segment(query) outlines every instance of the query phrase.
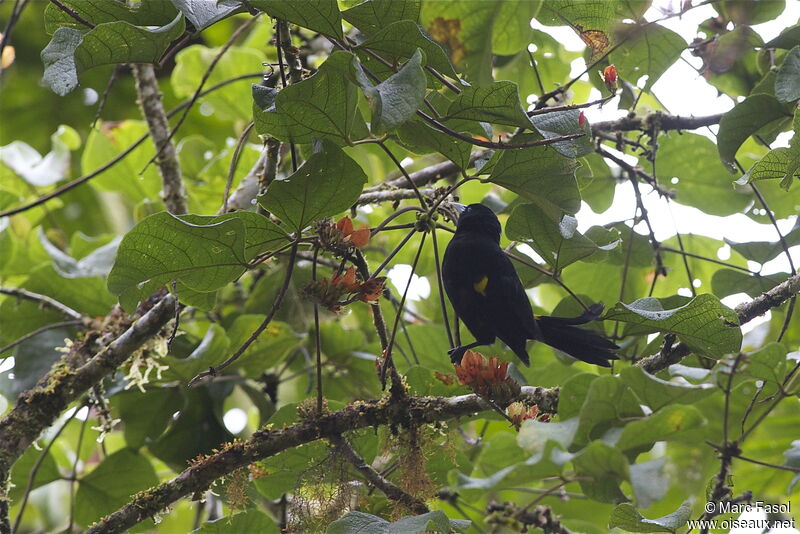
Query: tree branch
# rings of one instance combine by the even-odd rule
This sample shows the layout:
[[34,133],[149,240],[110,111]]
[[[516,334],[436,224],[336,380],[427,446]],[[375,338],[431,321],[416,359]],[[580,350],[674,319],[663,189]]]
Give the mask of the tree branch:
[[[176,303],[174,296],[166,295],[109,345],[92,354],[92,345],[98,336],[88,335],[85,342],[77,345],[71,352],[55,363],[50,372],[37,382],[36,386],[20,393],[13,409],[0,419],[0,479],[4,482],[0,491],[0,501],[7,500],[7,481],[11,466],[40,434],[54,422],[61,412],[109,373],[123,363],[130,355],[158,333],[174,315]],[[0,523],[7,518],[0,517]]]
[[[789,277],[786,281],[746,303],[737,306],[735,310],[741,324],[746,323],[758,316],[762,315],[772,308],[779,306],[786,301],[800,293],[800,274]],[[677,363],[692,351],[683,342],[673,346],[666,346],[658,353],[641,360],[636,363],[646,371],[652,374],[664,369],[673,364]]]
[[[128,504],[104,518],[86,531],[91,534],[109,534],[123,531],[152,516],[181,498],[207,489],[214,480],[248,464],[277,454],[283,451],[324,437],[329,438],[351,430],[395,423],[399,421],[410,421],[417,425],[471,416],[479,412],[492,410],[489,404],[474,394],[452,397],[407,397],[407,403],[389,403],[382,399],[356,402],[338,411],[310,421],[305,421],[280,429],[263,429],[256,432],[248,440],[229,443],[220,452],[198,460],[176,477],[153,488],[135,495]],[[554,413],[557,403],[558,389],[523,387],[521,396],[526,402],[536,404],[542,413]]]
[[657,112],[643,117],[633,116],[629,116],[613,121],[605,121],[592,124],[592,133],[596,136],[598,132],[615,131],[631,131],[636,130],[649,131],[652,127],[654,121],[659,121],[659,130],[663,131],[674,130],[690,130],[712,125],[718,124],[723,114],[718,114],[699,117],[686,117],[667,115]]
[[154,143],[157,155],[156,160],[162,179],[163,188],[162,195],[167,211],[175,215],[184,214],[188,212],[186,193],[182,181],[180,165],[175,147],[171,141],[168,119],[161,100],[162,96],[159,89],[153,65],[148,64],[133,64],[133,72],[138,98],[142,113],[148,124],[150,135]]

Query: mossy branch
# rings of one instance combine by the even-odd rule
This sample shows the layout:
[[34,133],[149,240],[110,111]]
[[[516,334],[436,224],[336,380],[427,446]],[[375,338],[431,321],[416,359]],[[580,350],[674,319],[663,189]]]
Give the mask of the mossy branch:
[[[342,409],[314,420],[301,422],[281,429],[264,428],[253,434],[248,440],[228,443],[218,452],[197,461],[173,479],[134,496],[128,504],[94,524],[86,533],[105,534],[121,532],[152,516],[181,498],[207,489],[213,481],[239,468],[289,449],[323,438],[335,438],[348,431],[406,421],[418,425],[466,417],[492,409],[488,403],[475,394],[452,397],[407,397],[402,403],[388,402],[389,398],[353,403]],[[555,413],[559,388],[547,389],[523,386],[521,396],[528,403],[537,405],[541,413]]]

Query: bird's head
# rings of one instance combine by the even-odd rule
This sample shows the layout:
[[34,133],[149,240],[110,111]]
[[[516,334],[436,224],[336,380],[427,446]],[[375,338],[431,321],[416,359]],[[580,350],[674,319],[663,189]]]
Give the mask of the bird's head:
[[466,206],[459,204],[453,204],[459,214],[457,225],[457,234],[466,233],[476,233],[492,237],[495,241],[499,242],[502,229],[499,220],[493,211],[488,207],[480,203],[477,203]]

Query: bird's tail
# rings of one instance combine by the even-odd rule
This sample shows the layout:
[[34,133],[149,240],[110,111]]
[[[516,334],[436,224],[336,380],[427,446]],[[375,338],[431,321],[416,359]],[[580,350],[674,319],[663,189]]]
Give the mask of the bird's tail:
[[569,355],[585,362],[605,367],[610,367],[609,360],[615,360],[619,358],[614,351],[620,348],[602,335],[592,330],[577,327],[595,320],[602,314],[603,304],[593,304],[582,316],[571,318],[544,316],[538,317],[537,324],[540,331],[540,341]]

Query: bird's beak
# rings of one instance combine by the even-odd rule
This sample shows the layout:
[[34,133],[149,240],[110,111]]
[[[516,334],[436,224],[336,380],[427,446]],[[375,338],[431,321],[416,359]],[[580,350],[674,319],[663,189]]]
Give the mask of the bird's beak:
[[453,202],[449,203],[453,208],[456,215],[460,217],[460,216],[466,208],[466,206],[462,204]]

